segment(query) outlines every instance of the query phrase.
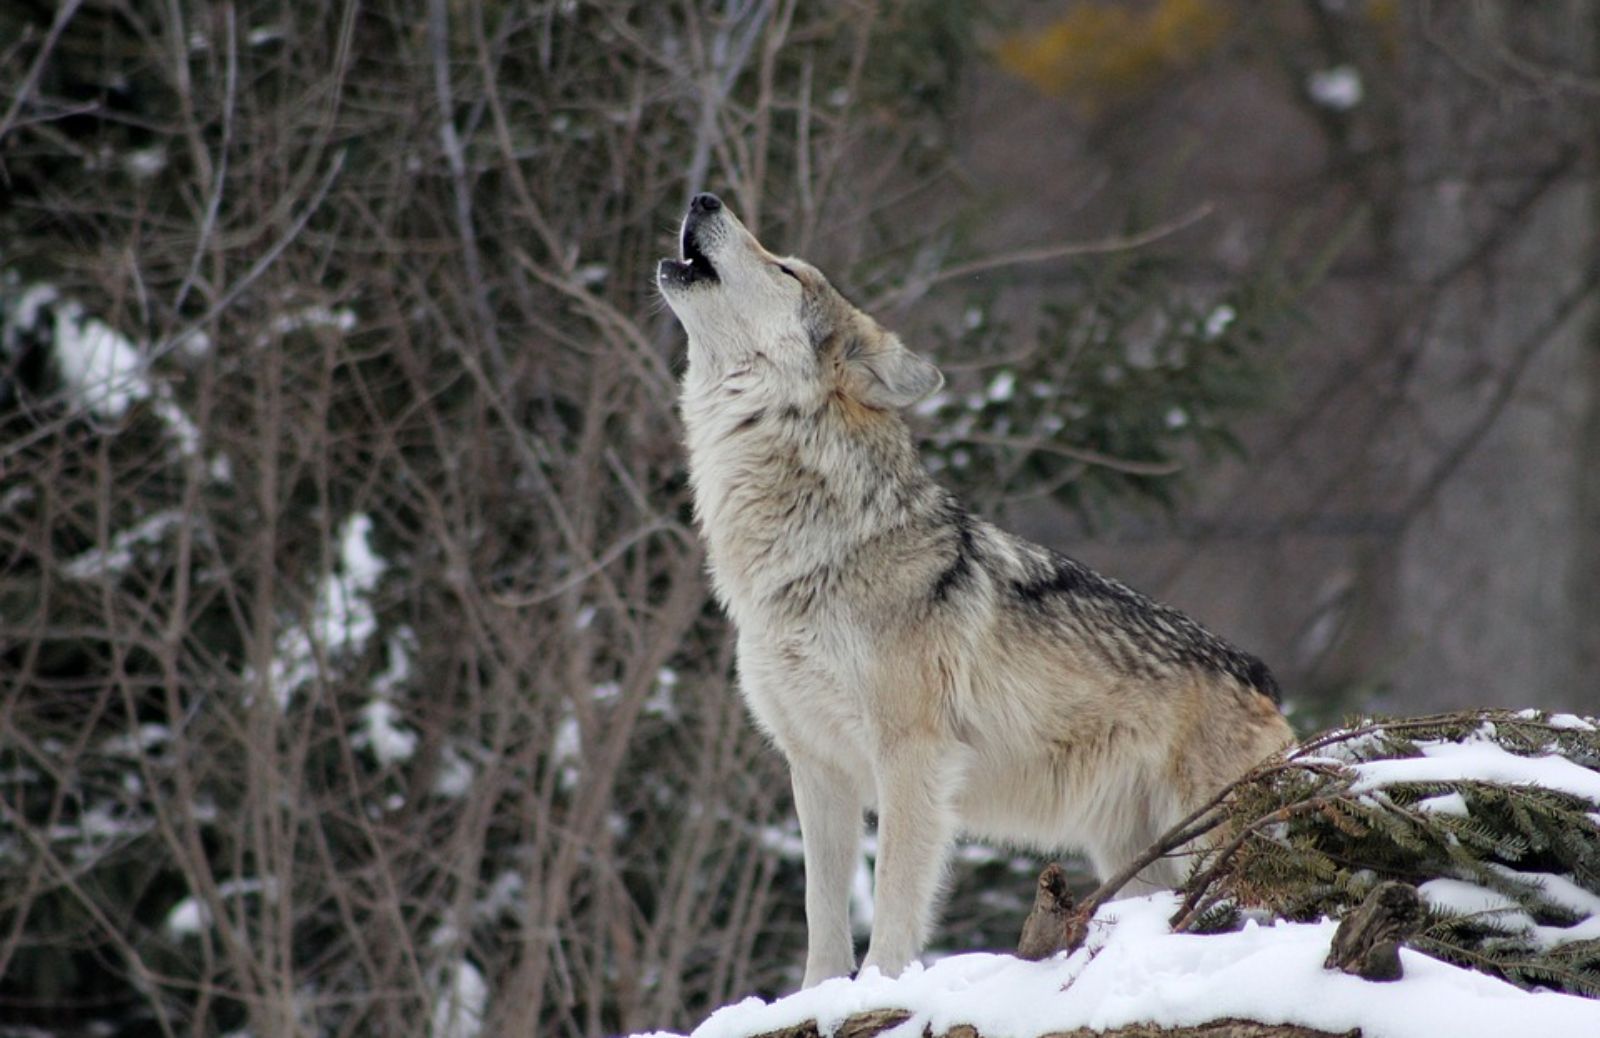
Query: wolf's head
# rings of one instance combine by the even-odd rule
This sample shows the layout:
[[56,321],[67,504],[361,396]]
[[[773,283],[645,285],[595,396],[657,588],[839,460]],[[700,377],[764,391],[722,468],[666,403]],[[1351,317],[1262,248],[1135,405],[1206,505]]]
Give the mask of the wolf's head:
[[818,270],[801,260],[770,254],[715,195],[702,193],[693,198],[680,232],[680,259],[660,261],[657,278],[661,292],[689,335],[690,377],[714,380],[734,371],[760,382],[784,385],[790,394],[822,399],[836,394],[878,411],[905,408],[940,388],[943,375],[838,293]]

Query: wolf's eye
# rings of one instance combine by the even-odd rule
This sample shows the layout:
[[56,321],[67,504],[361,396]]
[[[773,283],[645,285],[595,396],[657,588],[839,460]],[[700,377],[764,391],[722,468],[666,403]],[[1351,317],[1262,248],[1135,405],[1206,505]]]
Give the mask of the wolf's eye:
[[777,265],[779,270],[786,275],[794,279],[798,282],[800,280],[795,271],[786,265],[779,263]]

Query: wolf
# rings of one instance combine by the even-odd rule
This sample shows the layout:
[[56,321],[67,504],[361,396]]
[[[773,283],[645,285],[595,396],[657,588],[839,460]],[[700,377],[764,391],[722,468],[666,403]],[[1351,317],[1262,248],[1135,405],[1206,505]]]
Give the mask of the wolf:
[[[943,386],[942,372],[842,296],[814,266],[769,252],[714,194],[693,197],[679,234],[679,258],[660,261],[656,284],[689,339],[680,401],[694,502],[715,594],[736,627],[739,684],[751,716],[787,759],[802,836],[808,937],[803,986],[852,972],[856,965],[847,905],[866,810],[876,810],[875,914],[863,967],[896,975],[920,953],[932,924],[948,850],[958,834],[1053,852],[1082,850],[1102,878],[1121,869],[1180,818],[1293,739],[1268,668],[1182,615],[1062,554],[1016,537],[973,515],[925,471],[901,412]],[[1180,866],[1163,859],[1139,874],[1140,889],[1174,884]]]

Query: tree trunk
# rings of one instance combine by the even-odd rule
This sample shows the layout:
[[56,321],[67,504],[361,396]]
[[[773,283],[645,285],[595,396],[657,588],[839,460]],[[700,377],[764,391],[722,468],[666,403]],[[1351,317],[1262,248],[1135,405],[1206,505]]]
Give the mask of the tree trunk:
[[1392,568],[1397,696],[1412,709],[1442,708],[1463,701],[1571,708],[1591,702],[1596,629],[1585,603],[1598,558],[1592,469],[1600,399],[1593,345],[1600,263],[1596,215],[1592,117],[1574,115],[1574,106],[1590,104],[1559,84],[1592,75],[1599,18],[1588,0],[1409,4],[1401,124],[1403,182],[1395,232],[1397,301],[1408,310],[1394,346],[1396,392],[1407,419],[1391,444],[1409,519]]

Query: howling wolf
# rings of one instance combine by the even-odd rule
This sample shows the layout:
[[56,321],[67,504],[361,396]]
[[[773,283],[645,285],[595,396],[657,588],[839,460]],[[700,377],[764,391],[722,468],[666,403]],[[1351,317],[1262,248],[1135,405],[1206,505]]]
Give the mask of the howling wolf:
[[[768,252],[715,195],[694,197],[680,233],[680,258],[661,261],[657,285],[689,336],[681,401],[695,502],[716,594],[737,626],[740,687],[754,720],[787,757],[803,837],[808,935],[805,986],[855,968],[847,902],[866,807],[877,811],[876,911],[865,964],[894,975],[919,954],[927,937],[949,846],[958,832],[1049,851],[1084,850],[1102,878],[1122,868],[1177,820],[1292,739],[1268,668],[1181,615],[1063,555],[1020,539],[974,516],[925,472],[900,412],[942,386],[942,373],[840,295],[814,266]],[[1180,867],[1167,859],[1140,875],[1143,888],[1176,883]]]

